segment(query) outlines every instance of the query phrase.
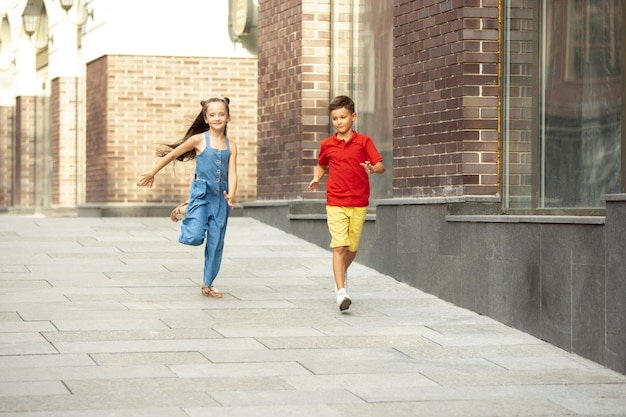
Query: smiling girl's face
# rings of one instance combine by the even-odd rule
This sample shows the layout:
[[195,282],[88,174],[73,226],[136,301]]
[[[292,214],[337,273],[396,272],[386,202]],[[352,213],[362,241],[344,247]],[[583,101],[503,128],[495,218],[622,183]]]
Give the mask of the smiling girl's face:
[[205,121],[211,128],[219,131],[224,129],[226,125],[230,120],[227,107],[225,102],[219,101],[210,101],[207,105],[205,116]]

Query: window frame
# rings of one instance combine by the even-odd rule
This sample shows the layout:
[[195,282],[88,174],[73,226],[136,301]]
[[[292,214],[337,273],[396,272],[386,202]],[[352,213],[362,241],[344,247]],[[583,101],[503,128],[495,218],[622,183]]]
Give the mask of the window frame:
[[[509,181],[510,169],[510,161],[508,157],[509,145],[508,129],[509,125],[508,112],[505,101],[511,101],[509,90],[513,85],[508,82],[510,75],[507,71],[510,57],[510,51],[506,49],[510,27],[506,26],[510,18],[507,14],[510,0],[501,0],[500,14],[500,75],[501,103],[499,110],[500,149],[501,153],[499,157],[501,165],[500,174],[500,194],[502,198],[502,214],[519,215],[552,215],[603,216],[606,212],[605,207],[540,207],[540,194],[542,190],[542,182],[545,178],[545,172],[539,172],[543,169],[540,165],[542,148],[541,127],[540,123],[544,113],[540,107],[544,102],[542,96],[542,84],[544,75],[541,68],[544,49],[541,43],[543,38],[542,9],[545,0],[532,0],[533,13],[532,17],[533,27],[531,31],[532,35],[532,67],[533,79],[532,86],[533,92],[531,100],[530,143],[531,160],[530,165],[530,194],[528,198],[531,207],[510,207],[510,185]],[[621,89],[622,104],[621,108],[620,167],[620,193],[626,192],[626,129],[624,129],[624,120],[626,120],[626,108],[624,99],[626,95],[626,82],[621,82]],[[621,45],[621,64],[622,72],[621,76],[623,81],[626,46],[626,31],[622,29]],[[626,5],[621,9],[622,28],[626,18]]]

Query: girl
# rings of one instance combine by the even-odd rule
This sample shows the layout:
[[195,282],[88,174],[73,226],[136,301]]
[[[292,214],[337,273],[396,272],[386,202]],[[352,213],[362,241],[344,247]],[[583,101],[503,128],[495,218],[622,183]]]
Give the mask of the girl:
[[183,138],[172,144],[162,145],[157,151],[157,155],[163,158],[149,171],[141,174],[138,185],[152,187],[155,175],[173,160],[181,161],[196,160],[195,175],[191,185],[190,198],[173,210],[170,217],[175,221],[184,216],[179,239],[180,243],[196,246],[202,245],[206,237],[204,272],[201,290],[203,295],[221,299],[222,295],[212,284],[220,269],[229,210],[234,209],[234,201],[237,185],[237,145],[226,137],[227,125],[230,121],[229,106],[230,100],[226,98],[212,98],[201,102],[202,109]]

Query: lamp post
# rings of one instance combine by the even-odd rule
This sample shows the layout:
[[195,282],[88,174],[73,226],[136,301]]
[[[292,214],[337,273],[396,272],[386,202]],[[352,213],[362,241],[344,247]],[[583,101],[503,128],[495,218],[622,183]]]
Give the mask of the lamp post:
[[22,25],[24,32],[28,35],[29,41],[36,50],[35,63],[35,85],[33,114],[34,120],[32,127],[32,137],[33,145],[32,149],[33,171],[32,185],[33,207],[36,212],[50,207],[52,199],[51,184],[52,173],[51,156],[51,118],[49,84],[42,73],[37,70],[42,66],[48,66],[48,45],[52,40],[48,35],[48,20],[44,10],[40,4],[36,5],[32,0],[28,0],[27,4],[22,14]]
[[[85,175],[85,137],[84,126],[85,122],[84,97],[85,93],[84,76],[77,75],[75,78],[74,133],[75,163],[74,170],[75,168],[74,200],[77,207],[80,203],[84,202],[85,185],[84,187]],[[76,12],[76,23],[70,17],[70,11],[74,5],[74,0],[59,0],[60,7],[65,11],[68,22],[77,27],[77,45],[76,56],[78,61],[80,55],[82,32],[83,27],[87,22],[89,18],[94,19],[93,8],[89,11],[86,3],[81,6],[81,1],[79,0]]]
[[[10,61],[9,65],[5,68],[0,68],[0,72],[4,72],[9,71],[14,65],[15,67],[15,58],[12,58]],[[1,57],[2,47],[2,40],[0,37],[0,55]]]
[[[35,121],[33,125],[35,142],[33,149],[34,166],[35,174],[33,180],[33,195],[35,203],[35,210],[50,207],[52,203],[52,189],[51,150],[52,142],[51,121],[53,116],[50,110],[50,91],[42,91],[48,89],[49,84],[46,79],[43,83],[39,82],[40,77],[45,79],[48,73],[38,70],[48,65],[48,46],[54,42],[48,32],[49,28],[47,11],[40,0],[28,0],[22,14],[22,27],[31,44],[37,51],[35,59],[36,72],[35,77],[37,86],[43,85],[41,93],[35,93],[35,104],[34,109]],[[83,199],[80,195],[83,191],[80,182],[84,177],[84,159],[80,153],[84,147],[84,133],[80,129],[83,104],[82,98],[84,89],[80,75],[76,75],[75,80],[75,129],[73,141],[76,150],[75,171],[75,201],[77,205]],[[82,31],[90,16],[93,20],[93,10],[89,11],[85,1],[78,1],[76,9],[74,0],[58,0],[58,6],[65,11],[68,22],[77,27],[77,60],[79,55],[80,41]],[[69,131],[54,139],[66,143],[72,142],[72,135]],[[56,52],[62,53],[66,46],[64,43]],[[70,13],[75,14],[76,19],[70,18]]]

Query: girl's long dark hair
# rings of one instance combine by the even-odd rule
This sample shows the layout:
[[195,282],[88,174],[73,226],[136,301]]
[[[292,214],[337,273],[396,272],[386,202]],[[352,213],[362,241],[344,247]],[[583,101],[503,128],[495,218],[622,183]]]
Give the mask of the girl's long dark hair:
[[[222,98],[209,98],[211,99],[201,101],[202,109],[190,126],[183,138],[171,144],[161,144],[156,151],[156,155],[159,157],[163,157],[179,146],[194,135],[208,131],[210,127],[205,121],[206,112],[209,103],[216,102],[221,102],[225,104],[227,115],[230,115],[229,106],[230,101],[228,97]],[[177,160],[183,162],[195,159],[197,153],[193,149],[178,157]],[[225,126],[224,134],[226,137],[227,131]]]

